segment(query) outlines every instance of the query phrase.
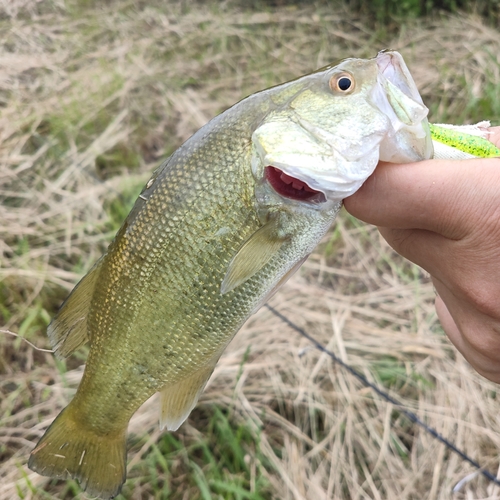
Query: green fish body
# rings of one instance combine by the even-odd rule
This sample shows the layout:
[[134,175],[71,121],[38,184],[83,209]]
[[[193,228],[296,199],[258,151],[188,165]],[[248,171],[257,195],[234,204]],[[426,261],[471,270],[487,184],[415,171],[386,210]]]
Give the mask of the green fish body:
[[380,159],[409,162],[431,157],[432,149],[425,109],[399,53],[384,53],[371,60],[349,59],[293,81],[250,96],[206,124],[155,171],[105,255],[75,288],[49,327],[48,334],[57,355],[65,357],[89,340],[90,351],[82,380],[73,401],[58,415],[31,454],[28,467],[42,474],[57,478],[75,477],[89,494],[105,498],[117,496],[126,477],[126,436],[128,422],[136,410],[153,394],[161,392],[161,425],[175,431],[188,416],[225,348],[245,321],[307,258],[335,219],[344,197],[353,193],[371,173]]

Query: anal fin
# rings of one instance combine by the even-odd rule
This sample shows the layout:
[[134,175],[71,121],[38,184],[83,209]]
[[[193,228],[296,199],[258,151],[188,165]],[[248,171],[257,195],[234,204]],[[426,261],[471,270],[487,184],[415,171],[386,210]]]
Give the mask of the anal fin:
[[176,431],[187,418],[195,406],[209,379],[220,356],[216,356],[214,361],[205,366],[190,376],[172,385],[165,386],[160,393],[161,398],[160,403],[160,429],[166,428],[170,431]]
[[47,331],[50,343],[57,356],[61,358],[67,357],[79,347],[89,340],[87,328],[87,317],[96,283],[100,273],[102,261],[101,257],[86,275],[79,282],[65,301],[57,314],[49,325]]

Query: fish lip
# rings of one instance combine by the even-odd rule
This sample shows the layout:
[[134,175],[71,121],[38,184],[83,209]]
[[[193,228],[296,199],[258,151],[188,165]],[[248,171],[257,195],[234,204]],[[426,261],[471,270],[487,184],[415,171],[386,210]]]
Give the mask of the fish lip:
[[399,52],[388,50],[383,50],[378,53],[375,59],[377,65],[379,69],[379,73],[409,97],[415,101],[423,105],[424,104],[422,98],[407,66],[403,58]]
[[381,144],[380,159],[384,161],[405,163],[431,158],[433,149],[427,119],[428,109],[425,105],[411,74],[401,54],[395,51],[387,50],[379,52],[375,59],[378,70],[378,85],[374,86],[371,96],[371,104],[380,110],[389,119],[392,129]]

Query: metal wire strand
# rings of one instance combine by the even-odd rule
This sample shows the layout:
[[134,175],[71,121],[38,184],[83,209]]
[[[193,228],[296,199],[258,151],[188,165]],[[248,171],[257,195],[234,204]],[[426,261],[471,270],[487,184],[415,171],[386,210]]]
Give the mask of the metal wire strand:
[[424,423],[416,414],[405,408],[403,404],[371,382],[362,374],[343,361],[332,352],[327,349],[313,337],[304,330],[268,304],[264,306],[291,328],[310,341],[317,349],[326,354],[336,363],[341,366],[355,377],[365,386],[370,388],[384,399],[398,408],[398,410],[410,420],[421,427],[455,453],[459,455],[462,459],[470,463],[481,474],[496,485],[500,486],[500,480],[490,472],[482,467],[479,463],[470,457],[464,452],[458,448],[433,428]]

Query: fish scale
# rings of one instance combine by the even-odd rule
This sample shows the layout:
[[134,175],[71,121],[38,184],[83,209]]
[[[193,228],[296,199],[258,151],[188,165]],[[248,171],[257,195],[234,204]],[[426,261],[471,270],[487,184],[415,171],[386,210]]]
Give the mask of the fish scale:
[[[387,52],[371,60],[349,59],[282,85],[252,95],[215,118],[195,134],[154,172],[106,253],[76,287],[49,326],[48,334],[57,356],[67,356],[88,340],[91,345],[82,381],[73,399],[52,423],[32,453],[28,465],[37,472],[56,478],[75,477],[89,494],[110,499],[118,494],[126,477],[126,429],[131,416],[153,393],[160,392],[160,424],[175,431],[189,415],[224,349],[248,317],[276,291],[315,248],[336,217],[343,197],[355,191],[374,169],[379,159],[379,150],[394,152],[396,160],[413,161],[426,158],[432,153],[425,109],[400,55]],[[345,85],[345,78],[352,78],[351,85]],[[343,79],[342,89],[337,85],[339,77]]]
[[[204,363],[209,362],[215,353],[222,350],[259,300],[267,286],[262,278],[251,280],[231,295],[221,295],[219,288],[230,260],[245,240],[261,226],[248,188],[251,184],[250,172],[246,168],[251,150],[249,141],[240,141],[240,148],[235,147],[235,140],[243,134],[231,122],[223,127],[233,131],[234,136],[227,134],[218,138],[219,148],[207,148],[211,153],[201,156],[188,147],[173,156],[157,177],[153,185],[142,194],[147,200],[139,199],[140,208],[133,221],[127,220],[125,233],[116,240],[116,251],[112,246],[104,263],[111,271],[107,277],[101,270],[99,290],[95,293],[89,317],[96,311],[91,330],[98,333],[91,338],[96,347],[89,356],[87,366],[99,366],[98,375],[91,371],[82,379],[81,394],[92,394],[91,398],[75,398],[74,404],[80,414],[91,414],[97,408],[114,426],[128,420],[139,406],[168,382],[174,383]],[[130,366],[132,359],[136,365],[149,367],[148,374],[132,370],[125,373],[102,365],[101,360],[111,357],[116,360],[120,352],[122,357],[120,366]],[[268,265],[267,274],[273,278],[291,261],[286,246],[284,258],[277,257]],[[222,174],[231,187],[232,196],[225,196],[226,217],[220,218]],[[134,397],[130,400],[122,395],[120,413],[114,409],[116,391],[123,392],[123,387],[135,387]],[[121,344],[137,345],[146,331],[148,336],[147,349],[127,351]],[[116,303],[114,288],[121,290],[120,296],[132,297],[124,314],[122,304]],[[158,356],[157,346],[167,341],[171,356]],[[113,343],[98,332],[113,332],[118,330],[122,332]],[[196,338],[196,357],[191,356],[192,344],[187,343],[189,338]],[[123,259],[124,252],[133,257],[135,275],[131,273],[130,259]],[[188,199],[171,196],[171,192],[189,193]],[[214,237],[224,227],[230,228],[225,237]],[[179,268],[186,270],[175,281],[171,278]],[[102,304],[111,299],[110,309],[103,311]],[[108,428],[99,420],[99,431],[105,433]],[[207,164],[215,168],[202,177]],[[152,247],[151,242],[159,241],[160,234],[163,244]],[[99,390],[105,380],[106,391]],[[196,149],[205,146],[202,141]]]

